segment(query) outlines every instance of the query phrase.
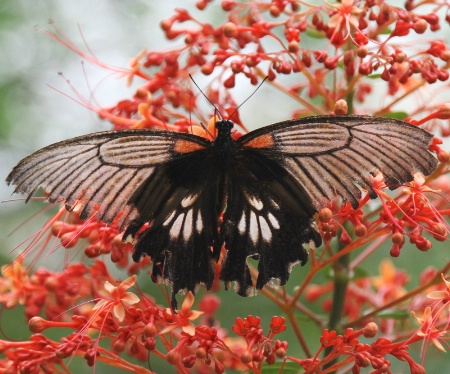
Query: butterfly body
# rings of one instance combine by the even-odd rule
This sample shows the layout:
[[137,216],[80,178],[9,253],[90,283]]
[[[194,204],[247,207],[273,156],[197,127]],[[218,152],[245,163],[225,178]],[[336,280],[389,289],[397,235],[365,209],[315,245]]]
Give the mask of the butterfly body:
[[[21,160],[6,179],[17,186],[15,192],[26,193],[29,199],[41,185],[45,188],[49,202],[63,201],[69,211],[79,204],[81,218],[86,219],[93,213],[100,220],[110,224],[117,216],[125,238],[134,237],[134,261],[145,255],[151,256],[153,264],[153,279],[163,278],[172,283],[173,297],[180,290],[195,291],[200,283],[210,288],[214,279],[214,263],[219,260],[223,246],[226,250],[220,277],[228,288],[234,281],[238,294],[245,296],[251,294],[254,288],[247,263],[249,256],[258,260],[257,290],[275,278],[283,285],[288,280],[291,267],[296,263],[305,264],[309,256],[303,244],[321,245],[321,238],[314,224],[314,214],[339,195],[356,209],[363,189],[373,198],[372,175],[375,171],[383,173],[387,184],[393,188],[413,179],[415,171],[430,175],[438,162],[427,150],[433,135],[412,125],[392,119],[363,116],[318,116],[281,122],[251,132],[236,140],[232,138],[233,123],[227,119],[216,122],[217,134],[213,142],[195,135],[175,132],[143,130],[112,131],[86,135],[51,145]],[[145,231],[140,230],[144,224],[150,225]]]
[[223,170],[229,170],[233,163],[235,156],[236,152],[236,148],[235,141],[231,136],[231,131],[234,125],[231,121],[227,120],[221,120],[216,123],[216,128],[218,131],[217,136],[211,144],[218,166]]

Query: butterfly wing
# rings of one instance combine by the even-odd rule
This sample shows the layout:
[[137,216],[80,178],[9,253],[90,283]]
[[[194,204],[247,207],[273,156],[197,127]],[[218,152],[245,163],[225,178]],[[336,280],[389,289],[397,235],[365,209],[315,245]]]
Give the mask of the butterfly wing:
[[428,176],[435,168],[438,161],[427,151],[432,139],[432,134],[412,125],[394,119],[366,116],[339,115],[310,117],[278,123],[252,132],[240,138],[238,142],[243,149],[256,150],[274,160],[291,174],[309,195],[316,209],[323,207],[329,200],[337,195],[350,202],[355,209],[358,205],[357,201],[361,196],[360,187],[368,191],[372,198],[377,197],[371,185],[372,172],[377,169],[384,175],[387,185],[393,190],[403,183],[412,180],[414,172],[420,172]]
[[173,284],[173,306],[177,306],[174,296],[181,289],[194,291],[199,283],[204,283],[209,289],[214,279],[213,261],[218,259],[218,253],[213,253],[210,249],[218,240],[218,218],[223,208],[223,192],[220,188],[222,175],[214,166],[211,142],[203,138],[188,134],[142,130],[116,131],[91,134],[54,144],[38,151],[19,162],[7,178],[7,182],[17,185],[15,191],[32,196],[40,186],[44,187],[50,202],[63,201],[69,211],[78,203],[81,210],[80,218],[87,219],[97,209],[97,218],[109,224],[120,214],[121,230],[125,230],[124,237],[135,236],[144,223],[149,223],[150,227],[140,234],[135,243],[134,259],[138,261],[142,255],[152,256],[154,281],[161,277]]
[[[127,131],[114,131],[95,133],[60,142],[41,149],[20,161],[6,179],[7,183],[16,185],[15,192],[28,195],[29,200],[41,185],[47,193],[46,197],[49,202],[64,201],[67,210],[71,211],[77,205],[81,212],[80,217],[84,219],[88,218],[97,206],[97,217],[106,223],[110,223],[121,213],[122,228],[127,227],[134,220],[139,218],[140,214],[145,207],[145,203],[136,192],[142,184],[156,175],[156,171],[169,161],[183,157],[192,152],[205,149],[211,143],[205,139],[189,134],[143,130],[131,130]],[[167,197],[163,194],[157,197],[157,202]]]
[[[218,168],[214,167],[213,152],[200,153],[196,152],[189,156],[166,165],[158,174],[170,181],[172,191],[168,190],[168,198],[163,203],[161,210],[167,213],[159,213],[152,222],[151,226],[138,236],[133,257],[136,262],[143,255],[151,256],[153,264],[153,271],[152,278],[156,281],[159,277],[172,283],[172,306],[176,307],[175,295],[181,290],[195,291],[198,285],[202,282],[208,290],[214,281],[214,261],[218,260],[220,251],[212,251],[213,246],[217,247],[218,237],[218,220],[224,206],[223,191],[219,186],[223,186],[223,175]],[[149,186],[144,186],[143,191],[151,191],[154,187],[158,187],[159,183],[152,182]]]
[[258,259],[258,276],[256,288],[260,289],[272,279],[279,279],[281,286],[288,280],[291,267],[298,262],[305,264],[309,255],[302,245],[312,240],[317,247],[321,244],[321,237],[314,228],[312,220],[315,210],[309,195],[278,162],[260,153],[249,150],[242,150],[238,155],[231,173],[227,205],[221,230],[221,242],[224,241],[227,252],[223,263],[220,277],[228,287],[231,282],[236,281],[236,291],[245,297],[251,293],[252,285],[250,273],[246,262],[248,257]]
[[259,258],[256,289],[260,289],[273,278],[279,279],[281,284],[286,283],[291,266],[297,262],[306,263],[307,254],[301,244],[313,241],[317,247],[322,242],[313,222],[313,214],[337,195],[350,202],[354,208],[358,208],[358,200],[361,196],[360,187],[368,191],[373,199],[376,195],[371,185],[371,173],[377,169],[382,172],[392,189],[413,178],[413,173],[419,171],[427,175],[436,168],[437,160],[426,150],[433,136],[421,129],[397,120],[364,116],[328,116],[324,117],[312,117],[279,123],[256,130],[238,139],[237,146],[239,150],[231,185],[221,234],[228,250],[222,270],[221,277],[227,284],[236,280],[237,291],[244,296],[250,292],[252,284],[246,261],[247,257]]
[[121,227],[126,230],[126,235],[134,236],[146,221],[152,226],[141,234],[135,244],[134,260],[138,260],[144,254],[151,255],[154,264],[153,271],[155,279],[162,276],[172,282],[174,295],[181,289],[194,290],[198,283],[204,283],[210,288],[214,276],[212,263],[213,255],[209,249],[217,235],[218,208],[217,199],[217,181],[208,168],[209,140],[188,134],[138,130],[134,131],[115,131],[91,134],[55,144],[38,151],[19,162],[7,178],[7,182],[17,185],[15,191],[32,196],[40,186],[45,188],[49,202],[63,201],[69,211],[77,204],[81,204],[81,219],[87,219],[97,206],[97,217],[108,224],[121,213]]
[[[7,177],[7,182],[17,186],[15,191],[33,196],[40,185],[45,188],[49,202],[63,201],[69,211],[78,203],[81,219],[87,219],[97,207],[96,217],[109,224],[119,214],[121,226],[126,235],[135,236],[142,225],[148,221],[151,226],[137,237],[133,258],[137,260],[143,255],[150,255],[154,263],[153,274],[155,278],[161,276],[173,283],[173,295],[182,289],[194,290],[200,282],[210,288],[213,278],[213,260],[217,260],[223,241],[228,251],[220,276],[227,284],[236,280],[239,294],[247,295],[251,287],[251,279],[246,262],[247,256],[259,259],[257,289],[276,277],[283,284],[287,281],[291,265],[297,262],[306,263],[307,255],[301,244],[311,241],[320,246],[321,239],[313,224],[313,214],[337,193],[357,208],[361,192],[357,184],[375,197],[370,181],[370,172],[379,169],[393,188],[410,179],[416,170],[428,175],[435,167],[437,160],[425,150],[432,136],[423,130],[396,120],[359,116],[328,116],[307,118],[275,124],[242,136],[236,143],[236,158],[229,171],[225,172],[216,167],[212,142],[194,135],[143,130],[96,133],[55,144],[38,151],[21,161]],[[225,197],[227,206],[219,237],[218,218],[224,207]]]

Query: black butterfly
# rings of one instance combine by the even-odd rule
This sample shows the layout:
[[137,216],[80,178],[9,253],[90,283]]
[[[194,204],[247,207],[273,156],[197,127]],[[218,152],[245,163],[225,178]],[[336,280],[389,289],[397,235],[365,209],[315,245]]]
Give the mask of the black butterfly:
[[373,198],[377,197],[371,185],[371,173],[377,169],[383,173],[388,185],[394,188],[413,179],[413,173],[419,171],[428,176],[435,168],[438,161],[426,150],[433,136],[422,129],[394,119],[365,116],[336,115],[304,118],[277,123],[251,132],[234,141],[231,135],[233,123],[227,119],[216,122],[217,135],[213,141],[191,134],[163,131],[137,130],[100,132],[57,143],[44,148],[21,160],[6,179],[16,185],[15,192],[27,194],[29,199],[41,185],[47,193],[47,200],[53,202],[63,200],[69,212],[80,199],[82,205],[81,218],[86,220],[98,205],[97,218],[109,224],[120,214],[120,226],[125,238],[134,236],[146,222],[151,226],[135,238],[133,259],[138,262],[143,255],[151,256],[153,263],[153,279],[164,278],[173,284],[172,302],[176,305],[175,294],[182,290],[194,291],[201,282],[209,289],[214,279],[214,263],[218,260],[223,243],[227,250],[220,276],[228,289],[231,282],[236,282],[236,291],[245,297],[254,289],[246,261],[249,256],[259,260],[256,289],[260,289],[272,279],[278,279],[281,285],[286,283],[293,263],[306,264],[308,254],[301,244],[312,242],[317,246],[321,246],[321,238],[314,225],[313,215],[337,194],[357,209],[362,187]]

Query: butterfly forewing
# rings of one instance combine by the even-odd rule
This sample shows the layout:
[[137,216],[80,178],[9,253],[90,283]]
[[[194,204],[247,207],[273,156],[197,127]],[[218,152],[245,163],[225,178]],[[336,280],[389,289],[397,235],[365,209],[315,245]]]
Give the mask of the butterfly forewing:
[[437,161],[427,150],[427,146],[431,143],[432,135],[421,129],[394,119],[365,116],[317,116],[278,123],[252,132],[240,138],[238,142],[243,149],[248,148],[269,156],[274,154],[280,165],[291,174],[310,196],[318,210],[337,194],[350,202],[356,209],[361,193],[355,183],[369,192],[372,198],[376,196],[371,186],[372,173],[377,170],[383,173],[391,190],[412,179],[415,172],[421,172],[427,176],[436,168]]
[[[90,134],[51,145],[40,150],[22,160],[7,177],[7,182],[16,185],[15,192],[27,194],[29,199],[41,185],[46,192],[49,202],[61,201],[65,203],[67,209],[71,210],[78,201],[81,205],[83,220],[93,212],[94,207],[98,207],[98,218],[109,223],[120,213],[126,210],[125,208],[140,186],[154,174],[155,170],[169,162],[184,157],[192,149],[200,150],[205,148],[211,143],[207,140],[193,135],[159,131],[137,130],[114,131]],[[129,215],[127,224],[138,215],[134,209],[128,208]]]

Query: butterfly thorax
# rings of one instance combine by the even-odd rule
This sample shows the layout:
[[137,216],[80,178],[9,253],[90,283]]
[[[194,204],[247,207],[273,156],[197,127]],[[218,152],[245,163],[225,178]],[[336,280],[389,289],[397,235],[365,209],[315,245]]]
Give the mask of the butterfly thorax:
[[214,151],[215,156],[219,167],[224,170],[228,170],[232,164],[235,156],[235,140],[231,136],[231,130],[234,125],[232,121],[226,120],[221,120],[216,123],[216,127],[218,131],[217,135],[215,139],[212,144]]

